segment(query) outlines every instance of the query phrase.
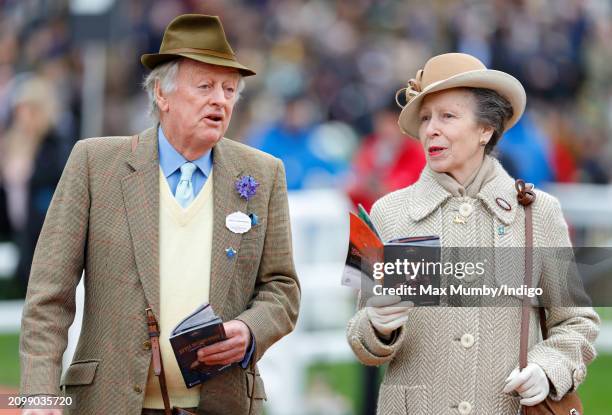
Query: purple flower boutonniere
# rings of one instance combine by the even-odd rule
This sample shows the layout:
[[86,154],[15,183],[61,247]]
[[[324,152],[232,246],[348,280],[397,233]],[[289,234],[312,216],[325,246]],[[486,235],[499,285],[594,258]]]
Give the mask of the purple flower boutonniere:
[[246,199],[247,201],[256,194],[257,188],[259,184],[252,176],[248,175],[239,178],[235,183],[235,187],[240,197]]

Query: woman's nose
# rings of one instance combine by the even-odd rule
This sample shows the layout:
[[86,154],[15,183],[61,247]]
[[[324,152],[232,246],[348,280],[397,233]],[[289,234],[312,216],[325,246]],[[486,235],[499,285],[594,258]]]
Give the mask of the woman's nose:
[[425,132],[427,137],[434,137],[440,135],[440,132],[438,128],[437,123],[433,117],[428,121],[427,122]]

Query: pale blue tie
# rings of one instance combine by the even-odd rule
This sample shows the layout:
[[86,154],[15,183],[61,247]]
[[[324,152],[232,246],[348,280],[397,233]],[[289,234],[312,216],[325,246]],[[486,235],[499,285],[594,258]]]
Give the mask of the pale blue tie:
[[194,199],[194,190],[192,180],[192,176],[194,172],[197,167],[194,163],[186,162],[180,167],[181,175],[175,194],[175,197],[177,201],[183,208],[187,208]]

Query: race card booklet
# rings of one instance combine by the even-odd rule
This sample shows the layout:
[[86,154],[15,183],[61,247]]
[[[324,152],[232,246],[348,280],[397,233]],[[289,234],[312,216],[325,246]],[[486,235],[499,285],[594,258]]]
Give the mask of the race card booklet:
[[212,366],[199,362],[197,358],[197,350],[201,348],[218,342],[226,339],[222,320],[215,314],[210,304],[205,303],[181,321],[172,331],[169,339],[187,388],[193,387],[209,379],[232,365],[227,365],[223,366],[219,365]]
[[441,253],[440,238],[436,236],[413,236],[394,239],[384,243],[366,211],[359,205],[358,215],[349,212],[350,228],[349,245],[342,280],[342,285],[362,290],[368,296],[385,294],[400,295],[403,301],[411,301],[417,306],[433,306],[441,304],[438,292],[440,285],[440,267]]

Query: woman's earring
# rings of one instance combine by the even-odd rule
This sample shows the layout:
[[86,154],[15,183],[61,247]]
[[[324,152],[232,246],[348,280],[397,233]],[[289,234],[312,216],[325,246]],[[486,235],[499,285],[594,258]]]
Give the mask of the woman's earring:
[[487,142],[483,141],[481,141],[480,144],[481,147],[485,147],[487,144]]

